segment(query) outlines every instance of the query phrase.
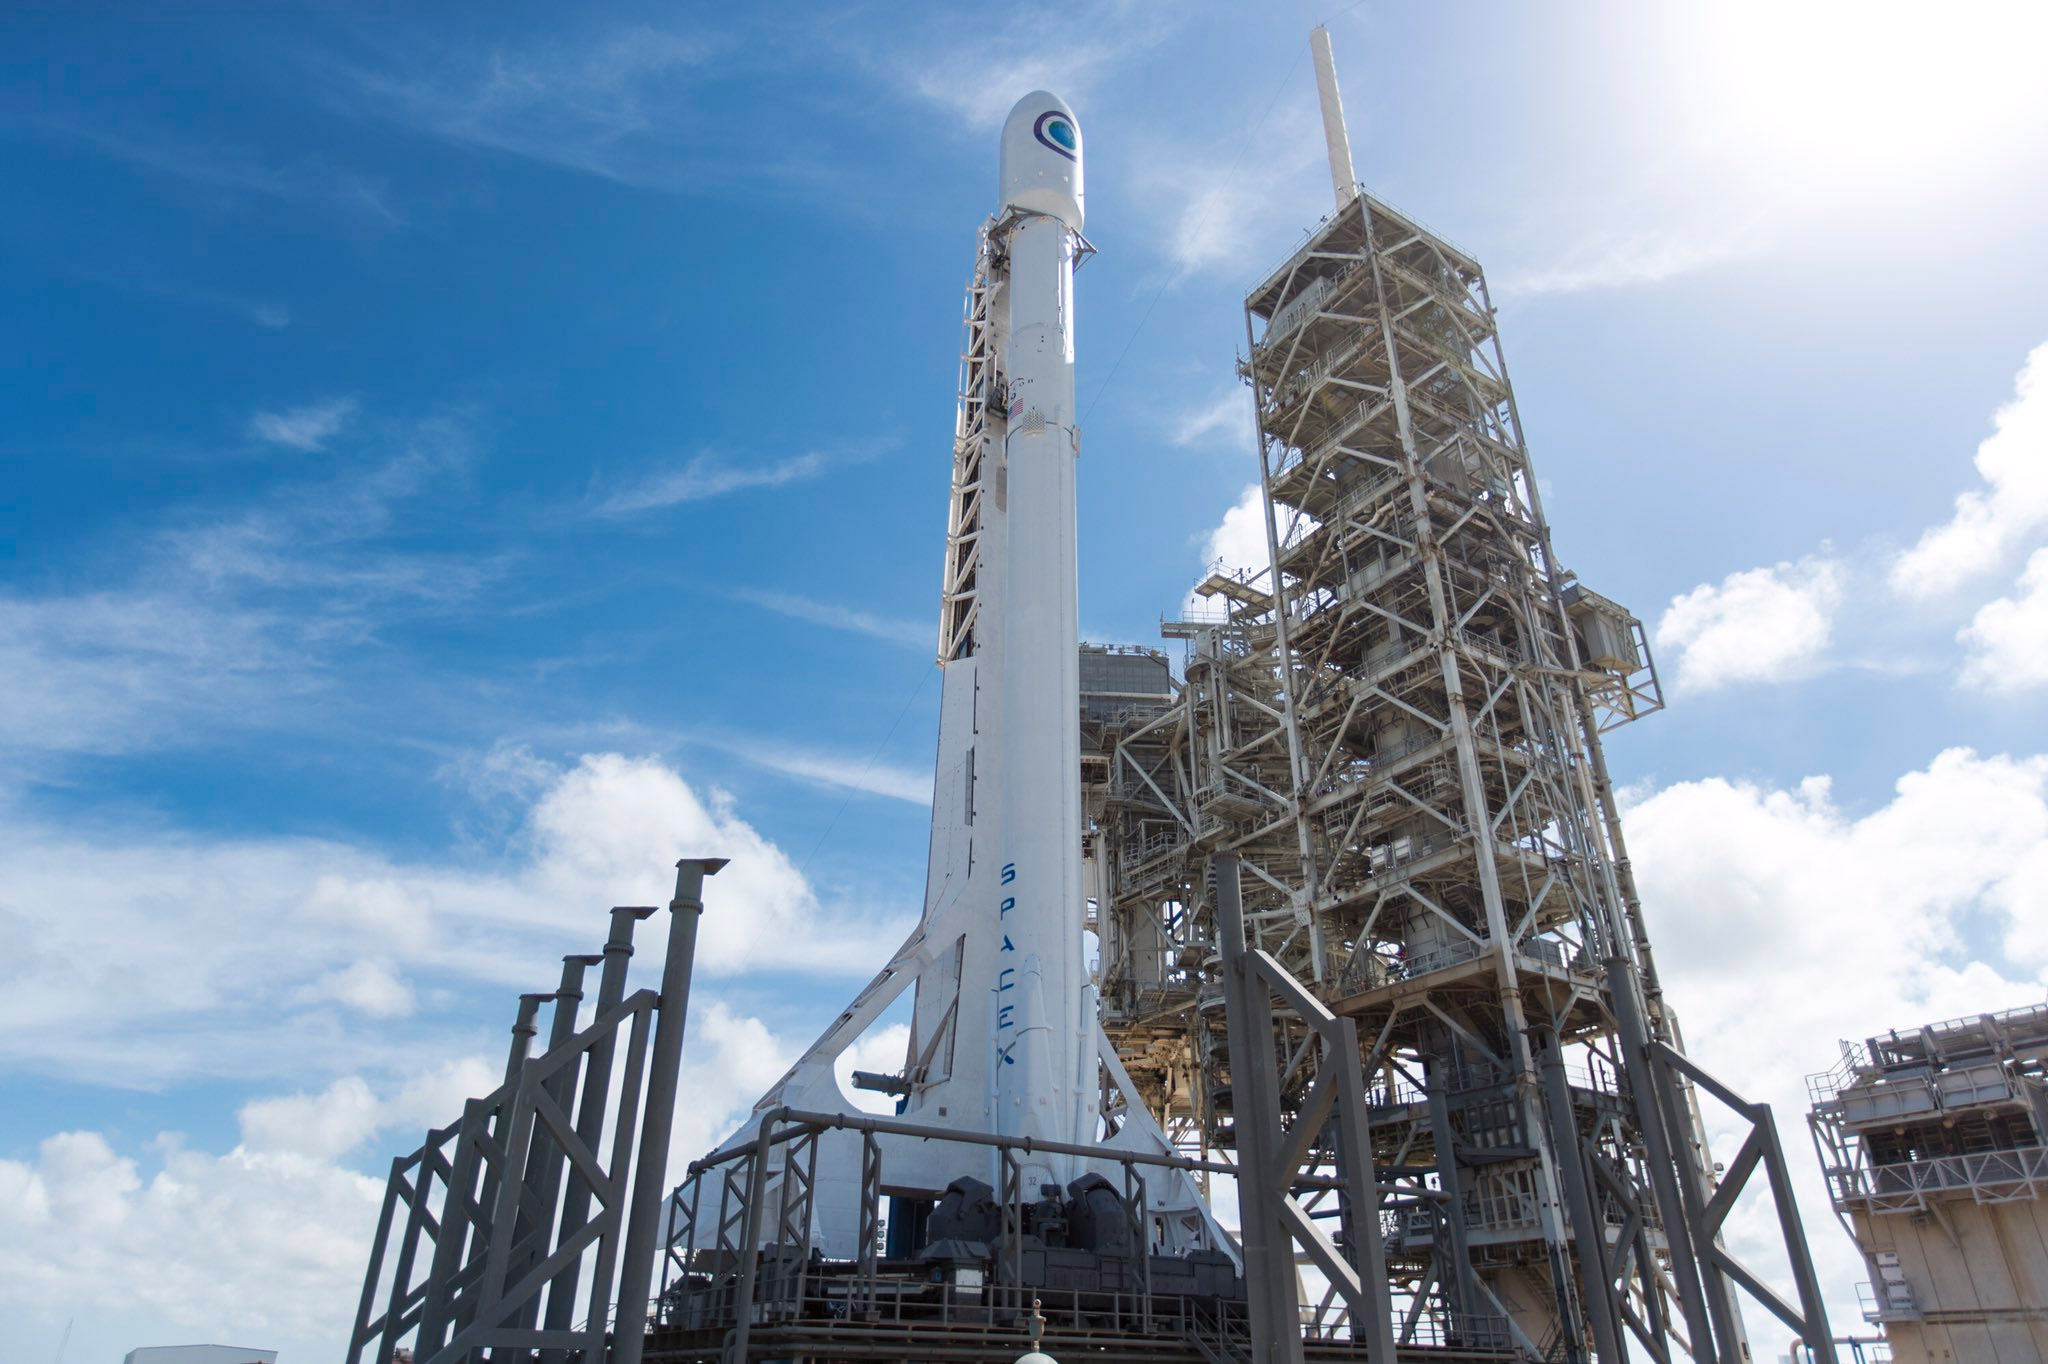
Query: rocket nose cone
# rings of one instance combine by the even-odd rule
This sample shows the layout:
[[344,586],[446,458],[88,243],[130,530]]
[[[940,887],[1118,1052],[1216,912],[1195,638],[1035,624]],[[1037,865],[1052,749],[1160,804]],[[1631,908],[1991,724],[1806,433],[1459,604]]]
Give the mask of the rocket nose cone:
[[1005,127],[1006,139],[1011,132],[1024,131],[1040,146],[1069,161],[1078,161],[1080,150],[1080,136],[1073,112],[1062,99],[1047,91],[1035,91],[1021,98],[1007,117]]
[[1083,220],[1082,143],[1078,122],[1065,102],[1049,92],[1036,91],[1019,100],[1006,120],[1001,143],[1001,205],[1051,214],[1079,231]]

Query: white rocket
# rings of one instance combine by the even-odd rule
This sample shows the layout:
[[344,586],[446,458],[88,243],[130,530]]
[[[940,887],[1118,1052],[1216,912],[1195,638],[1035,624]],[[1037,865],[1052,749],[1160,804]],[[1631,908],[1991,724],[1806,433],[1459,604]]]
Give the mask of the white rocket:
[[[938,1127],[1161,1153],[1171,1151],[1104,1037],[1085,954],[1079,740],[1074,269],[1083,251],[1083,143],[1075,115],[1057,96],[1034,91],[1013,108],[1002,131],[999,206],[982,230],[977,271],[969,292],[969,337],[956,442],[940,654],[943,682],[927,888],[921,923],[882,972],[770,1092],[726,1148],[753,1138],[761,1115],[778,1106],[813,1112],[853,1111],[834,1074],[834,1061],[915,982],[910,1043],[897,1086],[905,1120]],[[886,1184],[936,1193],[963,1174],[1002,1188],[993,1148],[897,1137],[882,1139]],[[826,1256],[854,1255],[860,1140],[821,1139],[815,1236]],[[1167,1253],[1224,1243],[1190,1179],[1154,1170],[1147,1183],[1155,1250]],[[1028,1200],[1093,1168],[1122,1184],[1114,1162],[1036,1151],[1022,1158],[1021,1194]],[[1104,1135],[1104,1104],[1122,1094],[1114,1134]]]
[[[1070,109],[1051,95],[1036,93],[1014,108],[1004,128],[995,250],[1008,258],[1008,330],[997,349],[998,372],[1008,377],[999,474],[1007,519],[999,583],[979,585],[983,613],[990,611],[989,585],[997,587],[996,607],[973,657],[972,686],[996,693],[994,733],[941,736],[941,764],[948,737],[988,750],[1000,788],[991,803],[994,883],[984,892],[969,874],[970,896],[994,904],[993,1123],[1000,1134],[1073,1142],[1094,1136],[1097,1008],[1084,960],[1080,799],[1076,485],[1079,433],[1075,416],[1074,273],[1083,222],[1083,172],[1079,134]],[[1072,1177],[1042,1156],[1026,1169],[1025,1189]]]

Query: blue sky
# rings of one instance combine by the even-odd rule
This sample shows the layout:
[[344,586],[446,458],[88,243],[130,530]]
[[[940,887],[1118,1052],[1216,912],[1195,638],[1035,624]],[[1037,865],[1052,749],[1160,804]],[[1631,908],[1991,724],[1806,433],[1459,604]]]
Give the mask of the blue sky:
[[[0,216],[0,667],[0,918],[11,946],[0,1007],[0,1335],[45,1358],[74,1315],[73,1361],[188,1337],[285,1346],[289,1364],[331,1359],[367,1228],[363,1179],[491,1070],[513,995],[601,936],[606,905],[662,898],[662,868],[687,850],[735,856],[713,897],[680,1146],[706,1143],[883,958],[919,903],[937,697],[932,662],[962,285],[994,190],[995,130],[1014,97],[1041,84],[1070,99],[1089,139],[1091,259],[1080,276],[1082,622],[1092,639],[1147,643],[1212,555],[1241,556],[1250,417],[1232,372],[1244,292],[1329,206],[1305,38],[1330,19],[1361,177],[1487,263],[1522,412],[1565,563],[1651,625],[1672,709],[1610,741],[1662,955],[1696,1052],[1785,1104],[1845,1035],[2041,997],[2048,914],[2048,352],[2048,119],[2025,8],[1980,6],[1931,30],[1891,7],[1353,6],[1108,5],[992,22],[978,7],[470,8],[283,7],[168,18],[145,6],[12,15],[0,115],[13,211]],[[1841,1296],[1857,1270],[1820,1205],[1806,1209]]]

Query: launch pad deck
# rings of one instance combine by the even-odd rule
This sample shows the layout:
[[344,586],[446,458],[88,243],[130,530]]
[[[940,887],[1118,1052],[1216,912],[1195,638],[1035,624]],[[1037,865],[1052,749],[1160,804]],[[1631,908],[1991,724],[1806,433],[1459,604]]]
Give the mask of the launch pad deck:
[[[748,1360],[785,1360],[821,1364],[837,1361],[916,1361],[920,1364],[1013,1364],[1026,1343],[1014,1328],[973,1332],[954,1327],[937,1330],[822,1322],[759,1328],[749,1346]],[[1238,1364],[1250,1358],[1249,1347],[1241,1342],[1227,1348],[1193,1338],[1106,1331],[1046,1333],[1040,1347],[1061,1361],[1093,1359],[1115,1364]],[[682,1334],[657,1331],[648,1336],[643,1358],[646,1364],[721,1364],[722,1342],[703,1333]],[[1398,1351],[1400,1361],[1507,1361],[1523,1357],[1510,1349],[1449,1346],[1414,1346]],[[1364,1342],[1308,1341],[1304,1348],[1305,1360],[1331,1363],[1369,1359]]]
[[[787,1245],[760,1254],[751,1286],[738,1282],[731,1263],[677,1277],[662,1293],[643,1357],[647,1364],[739,1364],[743,1361],[918,1361],[922,1364],[1011,1364],[1032,1340],[1030,1323],[1037,1318],[1039,1350],[1061,1360],[1091,1358],[1123,1364],[1244,1364],[1253,1358],[1253,1322],[1240,1280],[1235,1291],[1180,1291],[1154,1276],[1148,1289],[1108,1274],[1048,1282],[1006,1280],[1000,1256],[991,1277],[928,1261],[834,1262]],[[1411,1362],[1521,1360],[1506,1317],[1480,1314],[1417,1314],[1402,1323],[1392,1358]],[[1363,1361],[1373,1357],[1366,1339],[1354,1339],[1341,1309],[1302,1319],[1305,1360]]]
[[[750,1361],[805,1361],[816,1364],[838,1361],[917,1361],[921,1364],[1012,1364],[1028,1345],[1023,1326],[1015,1318],[977,1322],[929,1319],[858,1321],[820,1317],[754,1325],[748,1337],[745,1358]],[[1250,1342],[1206,1312],[1156,1313],[1149,1327],[1135,1320],[1105,1320],[1093,1325],[1068,1322],[1047,1326],[1038,1348],[1062,1361],[1093,1359],[1119,1364],[1241,1364],[1251,1358]],[[658,1327],[647,1335],[644,1364],[722,1364],[730,1358],[730,1329]],[[1410,1362],[1505,1361],[1524,1357],[1497,1337],[1487,1343],[1413,1343],[1398,1348],[1397,1359]],[[1367,1342],[1309,1337],[1303,1345],[1306,1361],[1367,1361]],[[1246,1326],[1239,1307],[1237,1327]]]

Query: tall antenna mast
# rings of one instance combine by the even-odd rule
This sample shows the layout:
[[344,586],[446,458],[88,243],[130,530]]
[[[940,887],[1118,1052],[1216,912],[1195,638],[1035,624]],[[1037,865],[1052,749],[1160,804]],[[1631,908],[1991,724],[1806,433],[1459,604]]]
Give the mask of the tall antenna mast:
[[1319,25],[1312,30],[1310,41],[1336,205],[1340,212],[1357,196],[1357,184],[1329,35],[1326,27]]

